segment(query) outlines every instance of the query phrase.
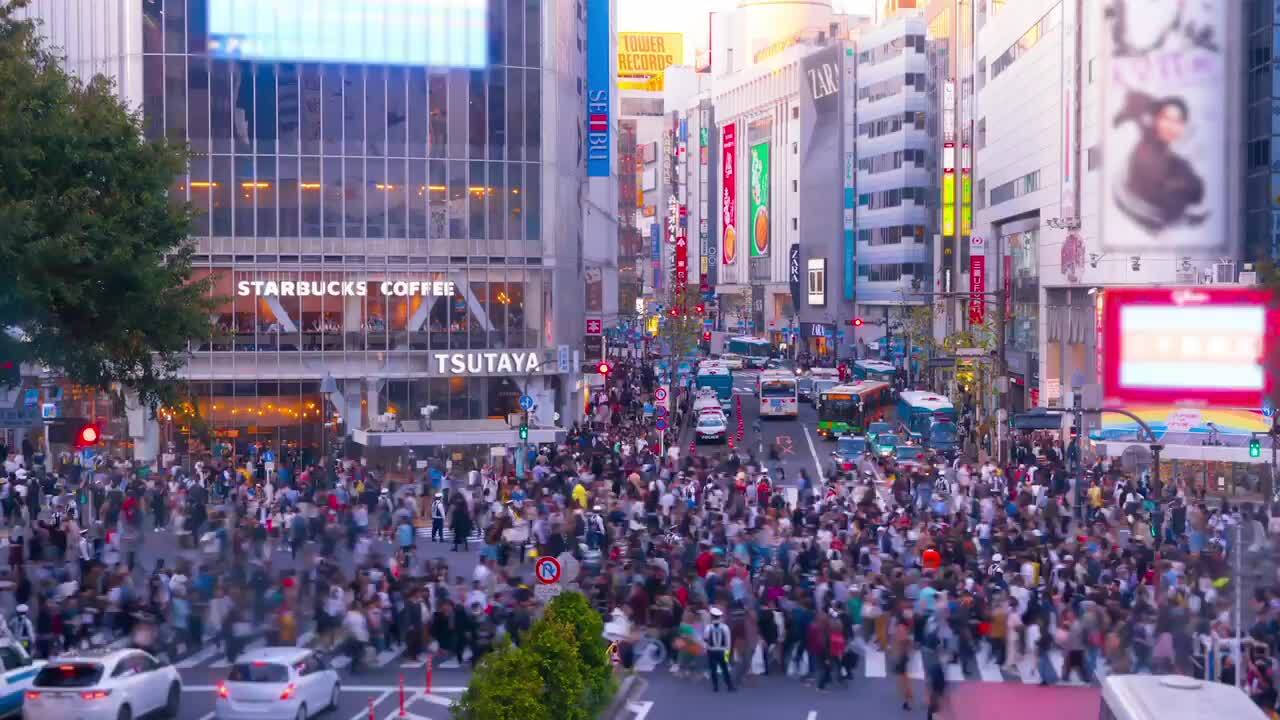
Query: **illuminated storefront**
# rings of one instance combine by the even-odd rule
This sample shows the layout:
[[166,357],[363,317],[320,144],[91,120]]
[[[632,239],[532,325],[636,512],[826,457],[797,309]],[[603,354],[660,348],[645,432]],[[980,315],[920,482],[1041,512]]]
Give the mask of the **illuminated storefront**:
[[575,382],[559,357],[582,342],[553,328],[582,328],[579,299],[557,308],[553,300],[577,275],[556,261],[581,235],[581,218],[562,211],[571,204],[554,189],[572,185],[579,148],[544,126],[543,107],[581,103],[573,89],[544,88],[550,46],[586,27],[576,11],[511,0],[407,1],[355,0],[324,8],[324,19],[297,14],[287,4],[224,0],[141,0],[144,121],[148,135],[190,145],[190,174],[174,179],[171,196],[194,207],[195,272],[216,299],[208,337],[194,343],[184,377],[188,404],[166,409],[155,437],[171,437],[187,449],[245,453],[253,445],[314,456],[331,438],[352,435],[390,417],[416,423],[429,407],[436,422],[502,419],[517,411],[522,393],[558,409],[572,407]]

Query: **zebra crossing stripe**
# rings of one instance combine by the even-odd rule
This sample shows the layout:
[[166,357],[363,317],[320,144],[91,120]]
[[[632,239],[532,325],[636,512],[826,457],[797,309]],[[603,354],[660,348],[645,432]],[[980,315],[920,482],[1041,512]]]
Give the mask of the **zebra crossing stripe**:
[[886,667],[886,658],[884,652],[869,646],[864,651],[864,658],[865,673],[867,677],[876,678],[882,678],[887,676]]
[[[260,638],[250,642],[243,647],[240,652],[241,655],[252,650],[265,646],[266,642],[265,638]],[[224,657],[208,666],[212,668],[223,668],[230,667],[232,663],[224,656]]]
[[221,652],[221,648],[215,643],[209,645],[178,662],[176,665],[179,669],[187,669],[195,667],[213,658]]

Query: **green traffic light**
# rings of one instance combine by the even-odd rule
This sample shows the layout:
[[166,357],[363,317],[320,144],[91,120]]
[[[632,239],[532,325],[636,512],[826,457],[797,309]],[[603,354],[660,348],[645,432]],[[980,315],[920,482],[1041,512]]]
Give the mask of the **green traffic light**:
[[1249,450],[1249,456],[1256,458],[1261,456],[1261,444],[1259,440],[1255,438],[1250,441]]
[[519,438],[522,440],[527,440],[528,438],[529,430],[527,425],[521,425],[519,428]]

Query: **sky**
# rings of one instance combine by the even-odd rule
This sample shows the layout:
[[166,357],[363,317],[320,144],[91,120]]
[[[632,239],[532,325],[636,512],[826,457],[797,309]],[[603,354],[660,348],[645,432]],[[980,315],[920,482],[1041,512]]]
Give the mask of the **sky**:
[[[623,31],[679,32],[685,34],[685,64],[693,64],[695,50],[706,45],[709,13],[732,10],[737,0],[617,0],[618,30]],[[833,0],[836,10],[850,13],[870,15],[876,0]]]

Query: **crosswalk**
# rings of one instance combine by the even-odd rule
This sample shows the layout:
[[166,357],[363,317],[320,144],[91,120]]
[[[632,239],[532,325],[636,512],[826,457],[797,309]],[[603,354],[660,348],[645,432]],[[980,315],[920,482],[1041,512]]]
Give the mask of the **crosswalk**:
[[[995,683],[1009,682],[1036,685],[1043,681],[1038,669],[1037,657],[1031,656],[1022,658],[1020,662],[1003,667],[997,664],[984,647],[976,656],[976,663],[966,670],[959,662],[948,662],[944,669],[946,678],[949,683],[972,681]],[[860,676],[871,679],[891,678],[891,664],[885,652],[870,646],[859,649],[860,659],[856,672]],[[923,654],[915,650],[908,660],[907,675],[914,680],[924,680],[926,676]],[[1057,676],[1063,667],[1064,655],[1056,649],[1049,652],[1048,659],[1053,671],[1052,682],[1061,681]],[[1095,676],[1101,678],[1108,674],[1105,662],[1100,657],[1094,669]],[[653,669],[636,666],[639,672],[665,672],[669,665],[665,663]],[[792,674],[803,671],[802,665],[794,664],[789,669]],[[1079,685],[1084,683],[1076,675],[1067,684]]]

